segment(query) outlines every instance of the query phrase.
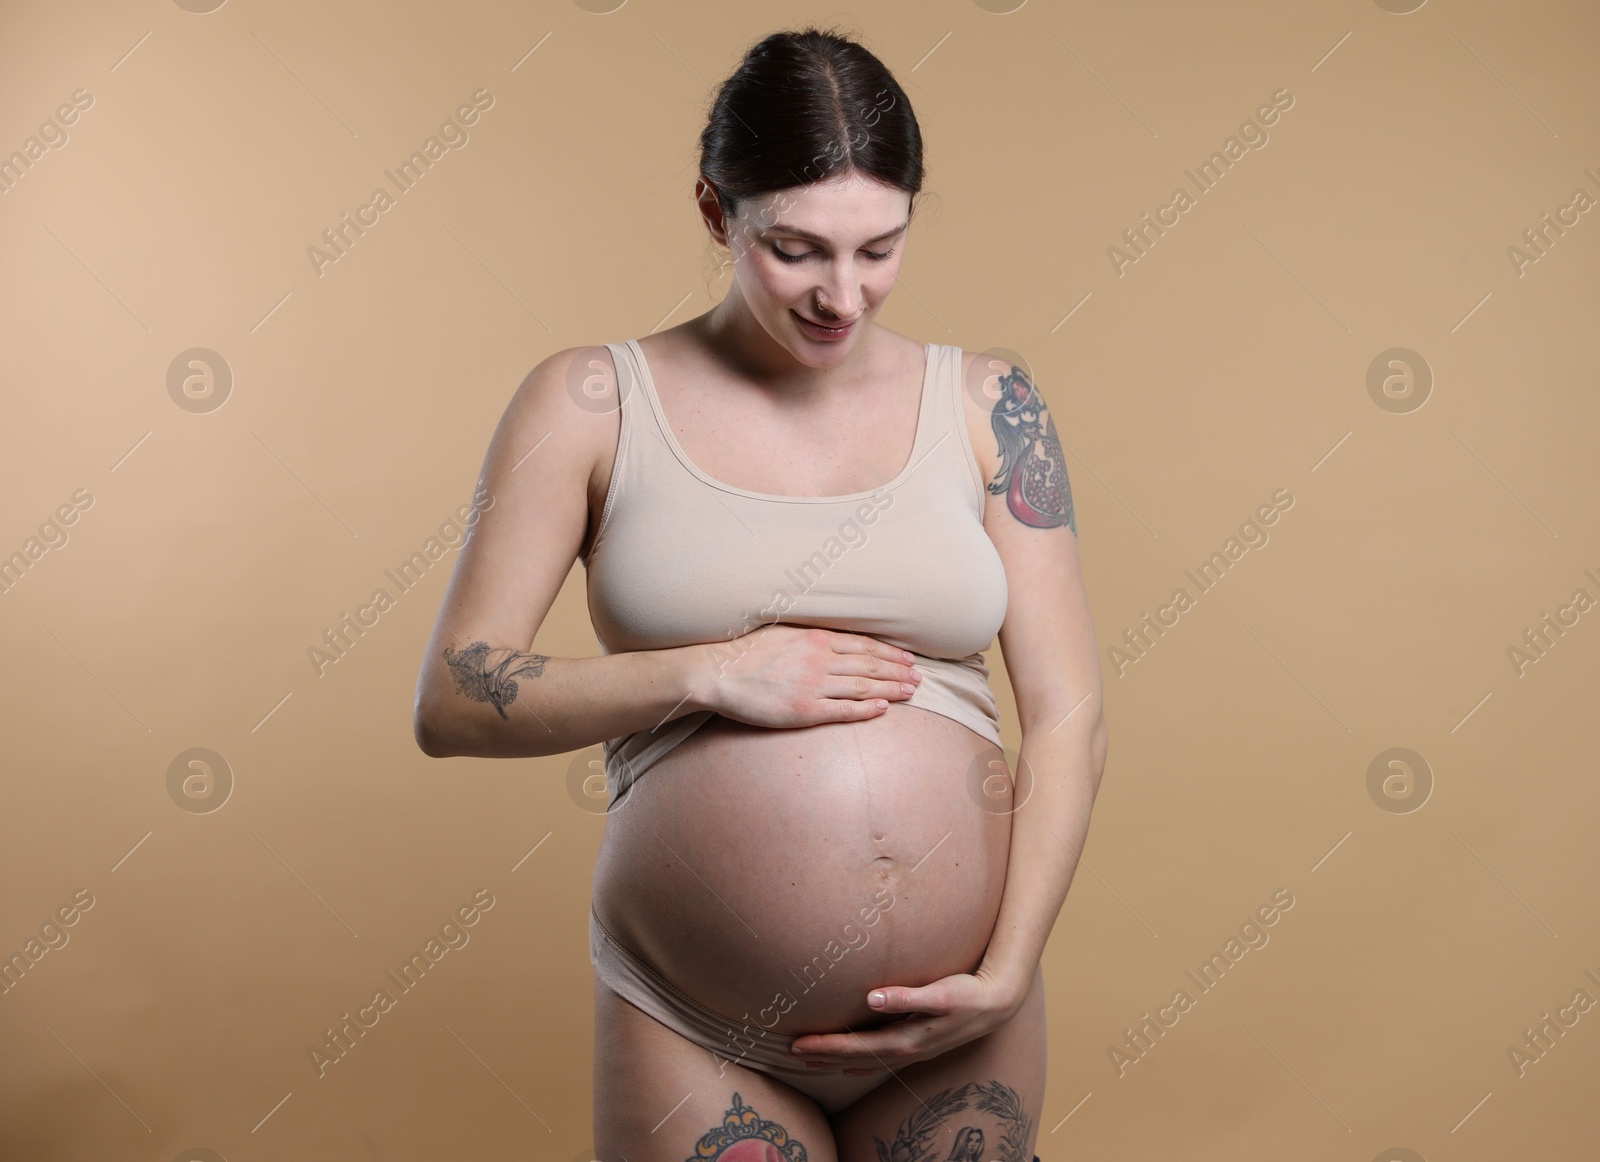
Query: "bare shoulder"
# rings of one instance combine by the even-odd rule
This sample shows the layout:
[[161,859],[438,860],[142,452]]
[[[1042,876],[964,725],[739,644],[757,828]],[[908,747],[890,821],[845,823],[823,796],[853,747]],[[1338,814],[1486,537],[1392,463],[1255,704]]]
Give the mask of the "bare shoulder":
[[614,416],[619,409],[618,374],[609,350],[604,344],[563,348],[547,355],[527,373],[511,397],[506,410],[508,416],[519,419],[525,415],[558,422],[573,433],[607,425],[594,423],[590,417]]
[[552,469],[569,481],[591,489],[595,478],[608,479],[620,425],[619,377],[610,352],[603,344],[565,348],[549,354],[528,372],[509,400],[496,439],[501,457],[513,457],[505,469],[520,472],[540,461],[539,469],[528,476],[548,479]]
[[962,349],[962,380],[966,428],[990,497],[990,511],[1005,510],[1019,523],[1033,528],[1051,528],[1064,525],[1076,531],[1069,481],[1060,439],[1042,391],[1034,381],[1031,369],[1016,359]]

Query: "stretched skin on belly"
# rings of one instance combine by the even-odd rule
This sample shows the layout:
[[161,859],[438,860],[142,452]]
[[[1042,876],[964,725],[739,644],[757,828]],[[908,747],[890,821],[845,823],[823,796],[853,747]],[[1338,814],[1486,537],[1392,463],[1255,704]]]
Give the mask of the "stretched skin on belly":
[[944,716],[894,703],[879,719],[776,732],[714,718],[645,774],[610,818],[596,867],[595,907],[605,925],[625,946],[702,1005],[788,1036],[884,1023],[864,1002],[869,988],[894,984],[917,985],[978,967],[999,908],[1009,850],[1010,816],[982,808],[972,794],[972,773],[996,752],[992,743]]

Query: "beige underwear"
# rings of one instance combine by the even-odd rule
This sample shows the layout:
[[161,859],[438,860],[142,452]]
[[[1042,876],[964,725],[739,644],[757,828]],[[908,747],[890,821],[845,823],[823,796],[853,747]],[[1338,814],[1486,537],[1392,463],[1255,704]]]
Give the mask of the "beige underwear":
[[704,1006],[682,993],[656,970],[629,951],[609,933],[591,907],[590,924],[590,957],[597,977],[607,988],[669,1029],[711,1053],[718,1060],[764,1073],[817,1100],[825,1112],[837,1112],[890,1078],[892,1074],[851,1075],[806,1067],[790,1050],[794,1038],[766,1031],[757,1025],[727,1017]]

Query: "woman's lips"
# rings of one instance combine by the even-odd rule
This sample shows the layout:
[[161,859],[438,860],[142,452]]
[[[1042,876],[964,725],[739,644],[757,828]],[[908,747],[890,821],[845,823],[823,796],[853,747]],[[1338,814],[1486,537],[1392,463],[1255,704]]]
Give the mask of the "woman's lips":
[[833,327],[817,323],[802,316],[797,312],[792,312],[808,335],[818,339],[831,340],[842,339],[850,333],[858,319],[839,327]]

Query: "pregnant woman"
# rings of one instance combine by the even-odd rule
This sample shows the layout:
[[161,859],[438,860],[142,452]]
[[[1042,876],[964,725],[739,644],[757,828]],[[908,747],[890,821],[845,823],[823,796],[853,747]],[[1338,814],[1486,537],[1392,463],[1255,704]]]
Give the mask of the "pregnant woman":
[[[1040,957],[1075,870],[1106,756],[1097,650],[1080,572],[1073,509],[1061,445],[1042,397],[1022,367],[891,332],[873,321],[896,281],[923,172],[920,131],[904,93],[878,59],[851,39],[813,28],[765,37],[718,90],[700,143],[699,214],[733,266],[726,298],[702,316],[639,340],[563,350],[539,363],[516,392],[490,444],[479,488],[494,498],[461,552],[418,680],[416,735],[428,755],[551,756],[603,742],[609,803],[589,919],[595,986],[594,1129],[597,1158],[766,1162],[1032,1158],[1044,1098],[1046,1033]],[[527,652],[575,559],[583,562],[601,657],[561,658]],[[983,653],[997,634],[1016,697],[1022,741],[1015,777],[1005,761]]]

